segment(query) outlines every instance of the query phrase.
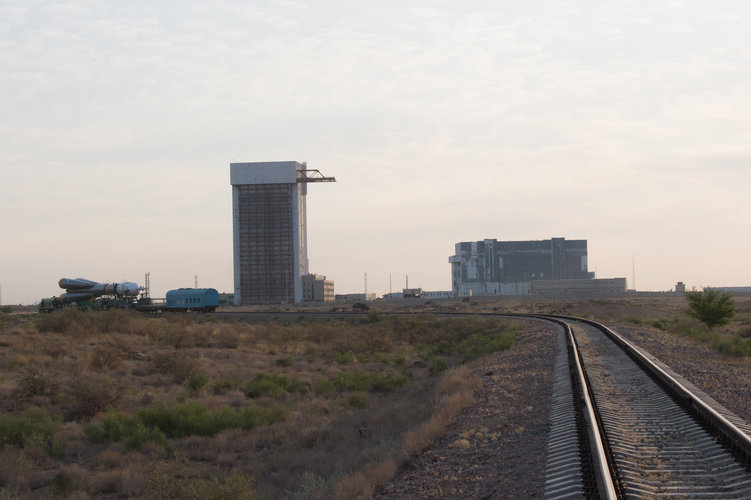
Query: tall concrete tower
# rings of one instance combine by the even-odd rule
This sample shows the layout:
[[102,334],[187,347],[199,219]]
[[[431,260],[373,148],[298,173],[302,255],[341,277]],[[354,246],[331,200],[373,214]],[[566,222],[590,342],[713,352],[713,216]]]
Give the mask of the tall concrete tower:
[[306,162],[274,162],[230,163],[230,173],[233,196],[234,297],[235,305],[301,302],[303,297],[301,277],[308,273],[306,213],[307,182],[334,182],[334,177],[324,177],[318,170],[308,170]]

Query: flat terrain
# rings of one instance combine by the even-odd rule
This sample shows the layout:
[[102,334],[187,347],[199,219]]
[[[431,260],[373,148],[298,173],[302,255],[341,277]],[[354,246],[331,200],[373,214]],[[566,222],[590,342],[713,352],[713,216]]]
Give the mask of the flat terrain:
[[[432,315],[439,312],[556,313],[587,317],[606,323],[651,352],[744,419],[751,420],[751,369],[741,352],[751,336],[751,298],[735,297],[738,313],[733,324],[710,331],[685,315],[686,299],[675,295],[618,299],[572,300],[503,300],[373,304],[376,311],[343,319],[246,322],[193,315],[147,318],[118,311],[84,315],[74,311],[62,315],[0,314],[0,439],[0,497],[128,498],[133,497],[184,498],[449,498],[538,497],[542,495],[552,364],[555,354],[554,329],[526,320],[443,318]],[[387,314],[406,310],[421,314],[408,317]]]
[[[542,498],[551,388],[548,384],[552,377],[552,330],[526,325],[514,349],[485,357],[476,363],[473,371],[484,380],[475,396],[476,402],[461,414],[440,441],[406,464],[396,478],[380,491],[380,498],[418,499],[443,498]],[[605,323],[637,345],[650,352],[743,419],[751,423],[751,358],[740,355],[728,347],[734,339],[747,343],[751,333],[751,298],[735,297],[738,315],[733,323],[712,332],[685,316],[686,302],[684,297],[649,297],[651,298],[521,302],[516,300],[479,302],[473,307],[487,311],[552,313],[591,318]]]

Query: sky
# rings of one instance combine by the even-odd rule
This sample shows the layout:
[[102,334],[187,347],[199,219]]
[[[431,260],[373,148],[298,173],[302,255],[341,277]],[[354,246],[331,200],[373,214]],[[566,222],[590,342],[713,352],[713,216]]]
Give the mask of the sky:
[[142,282],[149,271],[153,296],[195,285],[233,291],[230,162],[302,161],[338,182],[309,185],[307,200],[309,270],[335,280],[336,293],[397,291],[407,285],[433,291],[451,289],[449,257],[458,241],[587,239],[590,270],[599,278],[624,277],[638,290],[671,290],[679,280],[689,287],[751,285],[751,202],[751,3],[741,0],[659,0],[329,1],[164,1],[4,0],[0,1],[0,301],[29,304],[61,292],[56,283],[61,277]]

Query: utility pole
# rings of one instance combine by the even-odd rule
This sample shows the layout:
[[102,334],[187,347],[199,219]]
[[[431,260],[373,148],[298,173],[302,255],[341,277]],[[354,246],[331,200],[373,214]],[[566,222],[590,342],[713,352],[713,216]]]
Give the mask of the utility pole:
[[364,300],[367,300],[367,272],[364,272]]

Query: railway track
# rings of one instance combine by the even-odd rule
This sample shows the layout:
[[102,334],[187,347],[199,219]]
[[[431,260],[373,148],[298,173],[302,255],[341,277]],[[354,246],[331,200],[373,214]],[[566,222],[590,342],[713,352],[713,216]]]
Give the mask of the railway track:
[[557,363],[558,382],[555,387],[545,493],[547,498],[573,498],[590,497],[613,498],[751,498],[751,427],[646,353],[642,352],[602,325],[589,321],[570,318],[544,317],[560,324],[565,330],[567,346]]
[[[556,386],[554,390],[545,483],[545,498],[751,498],[751,426],[645,352],[641,351],[602,325],[581,319],[541,315],[535,318],[558,323],[566,332],[558,338],[562,345],[556,364]],[[255,320],[333,317],[352,317],[336,313],[268,313],[253,316]],[[449,316],[478,315],[469,313],[448,313]]]

